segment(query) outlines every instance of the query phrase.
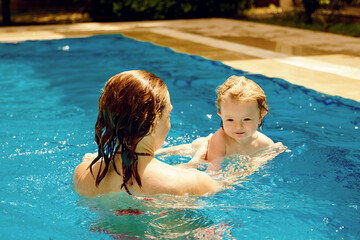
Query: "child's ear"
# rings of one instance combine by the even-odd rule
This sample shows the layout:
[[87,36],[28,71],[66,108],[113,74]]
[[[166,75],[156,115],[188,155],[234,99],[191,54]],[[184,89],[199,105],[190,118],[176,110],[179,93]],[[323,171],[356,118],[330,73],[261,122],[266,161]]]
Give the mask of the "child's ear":
[[217,112],[218,115],[222,118],[221,112]]

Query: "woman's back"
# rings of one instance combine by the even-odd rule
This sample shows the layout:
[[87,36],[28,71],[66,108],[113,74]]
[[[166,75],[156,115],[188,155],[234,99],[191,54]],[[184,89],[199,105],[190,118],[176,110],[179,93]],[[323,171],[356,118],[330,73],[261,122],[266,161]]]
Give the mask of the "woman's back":
[[[151,195],[158,194],[165,194],[182,195],[186,194],[195,195],[203,195],[207,193],[213,193],[217,191],[218,187],[217,183],[210,178],[207,174],[194,169],[186,169],[179,167],[166,164],[152,157],[144,156],[139,157],[138,173],[142,181],[141,187],[135,182],[127,185],[129,191],[135,194]],[[95,179],[88,168],[91,162],[90,158],[91,154],[87,154],[84,158],[84,161],[76,168],[74,176],[74,187],[76,192],[81,195],[87,197],[96,197],[97,195],[106,194],[112,192],[126,191],[120,187],[123,183],[122,176],[118,175],[113,167],[110,167],[107,174],[100,184],[96,188]],[[118,171],[122,172],[121,156],[116,157],[116,166]],[[97,173],[101,164],[101,160],[93,166],[93,173]]]

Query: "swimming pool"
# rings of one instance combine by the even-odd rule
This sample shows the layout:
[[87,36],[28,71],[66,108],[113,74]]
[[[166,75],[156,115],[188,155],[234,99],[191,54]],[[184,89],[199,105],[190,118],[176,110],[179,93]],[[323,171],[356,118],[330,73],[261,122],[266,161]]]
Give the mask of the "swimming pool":
[[[84,38],[0,44],[1,128],[1,157],[0,184],[1,234],[8,239],[56,239],[169,238],[195,238],[208,237],[228,239],[358,239],[360,235],[360,156],[359,147],[360,103],[337,97],[332,97],[277,79],[235,70],[220,63],[189,55],[176,53],[169,49],[115,35]],[[206,136],[218,128],[220,120],[216,114],[215,101],[215,88],[231,75],[243,75],[257,82],[267,94],[271,114],[266,117],[263,132],[276,141],[282,141],[291,151],[282,153],[240,184],[209,197],[181,197],[159,196],[156,204],[132,199],[125,194],[112,196],[100,202],[95,200],[81,199],[71,189],[71,175],[85,152],[96,152],[93,129],[96,119],[98,98],[106,80],[115,74],[128,69],[140,69],[152,72],[164,80],[168,86],[174,108],[171,116],[172,128],[166,141],[167,145],[189,142],[199,136]],[[190,160],[186,157],[160,157],[165,161],[172,164]],[[123,209],[116,215],[112,214],[118,209]]]

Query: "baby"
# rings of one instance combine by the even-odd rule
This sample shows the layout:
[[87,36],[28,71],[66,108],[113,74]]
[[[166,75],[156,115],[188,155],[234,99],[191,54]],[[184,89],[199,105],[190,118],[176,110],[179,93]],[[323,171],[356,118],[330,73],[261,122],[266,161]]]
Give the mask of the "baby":
[[[221,118],[221,127],[213,134],[211,134],[207,137],[199,138],[195,140],[190,144],[186,144],[160,149],[155,154],[186,155],[191,155],[198,149],[203,149],[203,151],[197,151],[203,154],[196,158],[210,163],[208,169],[213,171],[219,169],[224,157],[231,155],[238,155],[251,156],[252,162],[252,168],[250,172],[254,171],[262,165],[286,149],[281,143],[274,143],[270,138],[258,131],[262,127],[264,115],[269,111],[264,91],[254,82],[244,77],[230,76],[217,90],[217,110],[218,114]],[[199,162],[190,161],[189,164],[195,164]]]
[[221,118],[221,126],[214,134],[211,138],[209,145],[206,159],[210,162],[221,162],[224,156],[236,154],[250,155],[260,150],[273,145],[274,143],[271,139],[258,131],[262,125],[264,116],[268,113],[268,108],[264,91],[254,82],[244,77],[231,76],[217,89],[217,108],[218,114]]

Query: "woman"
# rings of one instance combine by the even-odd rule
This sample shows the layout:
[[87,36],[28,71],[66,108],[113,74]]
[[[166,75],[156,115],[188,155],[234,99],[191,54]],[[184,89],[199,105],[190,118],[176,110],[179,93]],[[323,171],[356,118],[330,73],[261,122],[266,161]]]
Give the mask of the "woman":
[[[170,113],[172,109],[169,93],[165,84],[160,78],[146,71],[135,70],[121,73],[112,77],[106,84],[99,100],[99,111],[95,129],[95,140],[98,146],[98,154],[85,154],[83,161],[75,170],[73,178],[74,188],[79,195],[87,197],[94,197],[112,192],[125,191],[129,193],[149,195],[165,193],[166,194],[182,195],[186,194],[201,195],[218,191],[219,185],[205,173],[194,169],[185,169],[180,166],[171,166],[154,158],[154,154],[162,145],[170,129]],[[206,146],[199,149],[192,160],[196,161],[201,155],[206,153]]]

